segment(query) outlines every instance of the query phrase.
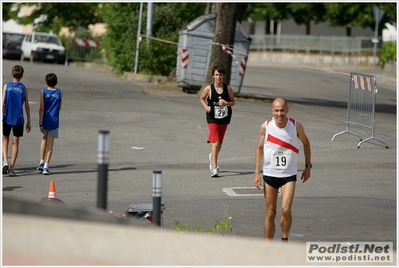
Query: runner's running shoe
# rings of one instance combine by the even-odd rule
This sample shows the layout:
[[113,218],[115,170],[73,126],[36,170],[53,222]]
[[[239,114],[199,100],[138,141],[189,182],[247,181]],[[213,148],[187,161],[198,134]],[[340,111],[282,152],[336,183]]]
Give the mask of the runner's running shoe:
[[51,174],[48,168],[43,168],[43,170],[42,174],[46,175],[50,175]]
[[211,177],[218,177],[219,169],[219,167],[217,167],[212,170],[212,174]]
[[16,175],[16,174],[13,168],[10,168],[8,172],[10,178],[11,177],[15,177]]
[[7,161],[3,161],[2,166],[2,174],[8,174],[9,170],[9,166]]
[[43,171],[44,165],[44,163],[42,163],[38,165],[37,170],[39,171]]

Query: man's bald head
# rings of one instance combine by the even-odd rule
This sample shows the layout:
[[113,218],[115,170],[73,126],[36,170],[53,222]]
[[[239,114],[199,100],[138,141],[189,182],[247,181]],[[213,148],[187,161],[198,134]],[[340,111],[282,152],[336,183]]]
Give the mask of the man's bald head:
[[273,107],[278,106],[287,108],[288,106],[287,102],[284,98],[278,97],[280,98],[277,98],[273,101],[272,106]]

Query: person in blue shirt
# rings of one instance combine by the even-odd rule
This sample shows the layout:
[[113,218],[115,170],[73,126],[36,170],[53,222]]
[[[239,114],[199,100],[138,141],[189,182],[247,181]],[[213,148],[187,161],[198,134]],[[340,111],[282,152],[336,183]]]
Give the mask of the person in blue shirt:
[[49,166],[50,161],[53,151],[54,139],[58,138],[59,124],[59,113],[61,109],[62,100],[63,96],[63,92],[58,88],[56,88],[58,81],[57,77],[54,73],[50,73],[45,76],[47,87],[40,92],[39,124],[40,130],[43,134],[40,148],[40,162],[37,168],[37,170],[41,171],[43,175],[50,175]]
[[[30,114],[30,108],[28,98],[28,91],[24,84],[20,82],[24,74],[24,68],[20,65],[14,65],[11,72],[12,81],[4,85],[2,99],[3,127],[2,150],[3,155],[2,172],[4,174],[9,174],[9,176],[16,176],[15,169],[14,171],[19,149],[19,139],[23,136],[24,128],[24,117],[23,108],[25,105],[26,117],[27,117],[26,128],[27,133],[29,133],[31,129]],[[13,133],[11,165],[8,164],[8,148],[11,131],[12,129]]]

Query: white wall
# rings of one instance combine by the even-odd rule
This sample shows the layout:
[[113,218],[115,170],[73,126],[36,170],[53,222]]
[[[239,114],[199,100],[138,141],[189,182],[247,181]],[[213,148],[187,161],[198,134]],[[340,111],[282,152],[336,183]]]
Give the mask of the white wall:
[[11,20],[10,20],[6,22],[2,22],[2,31],[4,32],[8,32],[23,33],[23,26],[20,25],[15,22],[17,21]]

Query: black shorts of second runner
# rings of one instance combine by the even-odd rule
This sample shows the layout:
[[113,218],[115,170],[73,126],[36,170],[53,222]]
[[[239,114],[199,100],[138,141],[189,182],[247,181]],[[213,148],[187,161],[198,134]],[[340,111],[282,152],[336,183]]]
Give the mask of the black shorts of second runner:
[[297,176],[296,174],[294,175],[289,177],[285,177],[281,178],[268,176],[263,175],[263,180],[269,185],[277,189],[281,187],[287,183],[291,181],[297,181]]
[[13,136],[18,137],[22,137],[23,135],[24,125],[19,125],[13,126],[3,122],[3,135],[7,137],[8,136],[10,136],[11,130],[12,128],[13,132]]

